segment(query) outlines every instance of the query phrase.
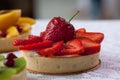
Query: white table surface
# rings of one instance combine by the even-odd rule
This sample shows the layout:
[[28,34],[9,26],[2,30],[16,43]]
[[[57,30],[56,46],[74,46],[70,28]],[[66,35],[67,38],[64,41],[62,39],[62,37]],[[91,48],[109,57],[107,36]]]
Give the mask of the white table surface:
[[[120,80],[120,20],[99,20],[89,21],[89,20],[87,21],[75,20],[70,22],[74,25],[75,29],[82,28],[82,27],[86,28],[87,31],[100,32],[104,33],[105,37],[104,40],[101,45],[102,45],[101,49],[100,58],[102,62],[100,67],[98,69],[91,71],[86,72],[84,73],[68,75],[47,75],[31,73],[27,72],[28,78],[27,80]],[[41,31],[45,30],[45,28],[49,21],[47,20],[37,20],[36,24],[34,26],[33,24],[32,34],[34,34],[39,35]],[[18,52],[14,52],[18,55],[20,53]]]

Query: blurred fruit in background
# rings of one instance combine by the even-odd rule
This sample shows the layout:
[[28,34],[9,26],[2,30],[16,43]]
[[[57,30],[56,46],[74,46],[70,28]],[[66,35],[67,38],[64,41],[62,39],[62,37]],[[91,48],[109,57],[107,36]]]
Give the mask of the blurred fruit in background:
[[35,0],[0,0],[0,10],[6,10],[17,9],[21,9],[22,11],[22,16],[32,17],[33,19],[33,11],[34,13],[33,8],[33,1]]
[[26,16],[38,19],[50,19],[55,16],[57,17],[58,16],[65,17],[63,18],[67,19],[71,16],[68,15],[72,15],[72,13],[78,10],[80,10],[80,14],[74,19],[89,19],[87,20],[92,19],[120,19],[120,0],[0,0],[0,10],[3,9],[15,9],[17,8],[22,9],[23,15],[21,16]]

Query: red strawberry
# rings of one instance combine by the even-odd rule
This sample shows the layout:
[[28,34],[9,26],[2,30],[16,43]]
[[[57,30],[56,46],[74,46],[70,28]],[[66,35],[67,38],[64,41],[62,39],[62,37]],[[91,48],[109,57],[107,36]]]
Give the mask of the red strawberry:
[[96,42],[101,43],[104,38],[104,34],[99,32],[85,32],[87,33],[80,32],[76,32],[76,38],[82,38],[83,37],[88,38]]
[[19,47],[20,50],[36,50],[50,47],[52,46],[52,41],[42,41],[44,42],[40,42],[32,44],[24,45]]
[[63,43],[63,41],[59,41],[59,42],[54,43],[52,47],[47,48],[39,50],[38,53],[39,55],[46,56],[56,56],[60,54],[60,52],[63,48],[64,41]]
[[82,33],[80,32],[85,33],[86,31],[86,29],[85,28],[82,28],[78,29],[74,32],[78,33]]
[[40,37],[42,37],[43,38],[45,34],[45,31],[44,31],[40,33]]
[[65,21],[66,20],[60,17],[55,17],[48,23],[43,39],[46,40],[51,40],[55,42],[63,40],[66,42],[69,40],[73,39],[74,37],[74,29],[73,25]]
[[39,42],[43,41],[42,40],[42,38],[40,37],[35,37],[34,35],[34,38],[31,34],[29,37],[31,39],[26,40],[28,39],[18,40],[14,40],[13,43],[14,46],[18,46],[31,44]]
[[65,49],[64,48],[61,52],[62,55],[68,55],[77,54],[81,54],[84,50],[83,46],[81,41],[77,39],[73,39],[73,40],[68,41],[65,46],[66,46]]
[[34,35],[28,35],[28,39],[38,40],[42,41],[42,37]]
[[86,38],[82,37],[84,38],[80,38],[78,39],[82,42],[84,49],[84,53],[80,54],[82,55],[86,55],[93,54],[100,51],[100,46],[101,48],[100,43],[95,42],[92,40],[88,38]]
[[14,40],[12,44],[15,46],[19,46],[24,45],[35,43],[35,41],[33,40]]

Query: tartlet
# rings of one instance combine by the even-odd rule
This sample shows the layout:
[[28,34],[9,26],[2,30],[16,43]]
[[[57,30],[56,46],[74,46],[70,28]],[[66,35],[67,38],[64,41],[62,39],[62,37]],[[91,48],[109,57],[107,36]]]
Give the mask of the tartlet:
[[26,80],[27,76],[26,78],[26,62],[24,58],[22,57],[17,58],[13,53],[9,53],[11,54],[8,54],[6,58],[2,55],[0,55],[0,79],[3,80]]
[[[0,45],[0,52],[11,52],[12,51],[18,50],[18,47],[12,45],[12,43],[15,39],[26,39],[28,35],[30,34],[30,31],[13,38],[0,38],[0,43],[1,45]],[[2,45],[2,44],[4,44]],[[3,45],[4,45],[4,46]]]
[[18,50],[18,48],[12,45],[13,40],[18,39],[26,39],[29,34],[30,34],[31,30],[32,27],[31,27],[35,22],[36,21],[28,17],[21,17],[21,10],[17,9],[15,10],[1,10],[0,13],[0,45],[1,43],[0,48],[0,53],[6,52],[10,52],[13,51]]
[[85,28],[81,28],[76,30],[74,29],[73,25],[68,22],[66,22],[63,18],[59,17],[54,17],[48,24],[46,30],[40,33],[40,36],[30,35],[29,34],[28,39],[22,40],[15,40],[13,43],[14,46],[18,46],[22,56],[24,57],[27,63],[27,68],[30,72],[34,72],[46,74],[68,74],[73,73],[82,72],[90,70],[99,66],[101,62],[99,58],[101,47],[101,45],[100,45],[104,37],[104,34],[99,32],[86,32],[86,30]]

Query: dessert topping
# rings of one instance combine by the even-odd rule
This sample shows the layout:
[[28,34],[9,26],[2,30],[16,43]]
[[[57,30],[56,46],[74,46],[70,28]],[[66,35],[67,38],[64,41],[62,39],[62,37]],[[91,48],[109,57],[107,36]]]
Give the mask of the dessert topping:
[[6,37],[7,33],[6,30],[2,30],[4,31],[0,31],[0,37]]
[[45,40],[51,40],[55,42],[63,40],[66,42],[69,40],[73,39],[74,37],[74,29],[73,25],[65,21],[66,20],[60,17],[54,17],[48,24],[44,35],[43,38]]
[[65,44],[65,47],[61,52],[62,55],[69,55],[80,54],[84,52],[83,44],[81,43],[82,42],[77,39],[73,39],[69,41]]
[[0,13],[0,38],[11,38],[16,37],[23,33],[25,33],[31,30],[31,24],[32,26],[35,22],[35,20],[31,18],[27,17],[21,17],[21,10],[17,9],[19,10],[1,10]]
[[30,34],[29,39],[17,40],[16,39],[13,43],[14,46],[19,46],[24,45],[31,44],[39,42],[43,41],[42,40],[42,38],[38,36],[35,36],[31,35]]
[[16,27],[19,33],[22,32],[22,27],[18,25],[14,26]]
[[52,47],[42,49],[37,51],[38,54],[44,56],[52,56],[50,57],[54,56],[58,56],[61,55],[61,51],[64,47],[64,41],[60,41],[55,43],[51,46]]
[[83,37],[88,38],[98,43],[101,43],[104,38],[104,34],[99,32],[83,32],[79,30],[77,30],[76,33],[76,38],[82,38]]
[[19,47],[20,50],[37,50],[50,47],[52,46],[52,41],[42,41],[44,42],[40,42],[31,44],[24,45]]
[[74,26],[69,22],[80,12],[78,11],[69,19],[68,23],[64,18],[59,17],[55,17],[49,22],[45,31],[41,33],[42,36],[44,40],[53,40],[51,41],[55,42],[63,40],[65,42],[66,42],[74,38],[74,29],[75,31]]
[[7,59],[14,59],[18,57],[12,53],[9,53],[6,58]]
[[4,63],[5,66],[9,67],[13,67],[14,65],[14,60],[13,59],[9,60],[11,59],[6,59]]
[[17,58],[13,53],[9,53],[11,54],[8,54],[4,63],[5,66],[9,67],[13,67],[15,62],[14,59]]
[[[44,39],[40,36],[30,35],[29,34],[28,39],[24,40],[15,40],[13,43],[14,46],[19,46],[19,49],[22,50],[31,50],[36,51],[39,55],[43,56],[47,56],[51,57],[56,56],[71,55],[88,55],[96,53],[100,51],[100,47],[101,47],[100,43],[101,43],[104,37],[103,33],[93,32],[86,32],[86,29],[85,28],[81,28],[75,31],[76,37],[74,34],[75,38],[66,42],[63,41],[63,40],[55,42],[48,40],[42,40]],[[82,36],[80,35],[84,33],[86,35],[82,35]]]
[[76,38],[79,39],[82,43],[84,48],[84,52],[80,54],[83,55],[87,55],[96,53],[100,51],[100,47],[101,47],[100,43],[98,43],[88,38],[82,37],[84,38]]

